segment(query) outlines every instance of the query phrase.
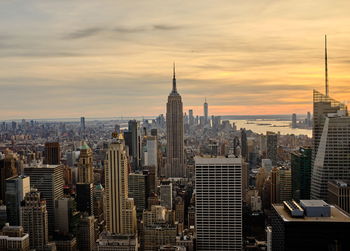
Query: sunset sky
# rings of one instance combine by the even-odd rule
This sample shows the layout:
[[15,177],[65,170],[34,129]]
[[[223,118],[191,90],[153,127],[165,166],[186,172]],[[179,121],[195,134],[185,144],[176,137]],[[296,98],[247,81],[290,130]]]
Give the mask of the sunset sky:
[[93,117],[146,116],[164,113],[167,97],[171,89],[172,65],[176,61],[178,90],[182,96],[185,111],[195,109],[195,115],[203,113],[202,104],[207,97],[210,115],[273,114],[304,113],[311,111],[312,89],[324,90],[324,33],[328,36],[330,95],[340,101],[348,101],[350,96],[350,0],[275,0],[215,1],[211,0],[191,1],[161,0],[138,1],[94,0],[25,1],[1,0],[0,8],[0,119]]

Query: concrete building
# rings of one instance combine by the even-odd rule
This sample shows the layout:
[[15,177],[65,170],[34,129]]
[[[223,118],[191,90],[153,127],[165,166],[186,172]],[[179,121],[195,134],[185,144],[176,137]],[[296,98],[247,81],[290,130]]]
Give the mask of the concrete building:
[[5,195],[6,201],[7,217],[7,221],[10,225],[19,226],[20,224],[20,208],[21,202],[24,198],[26,194],[26,193],[30,192],[30,177],[24,176],[16,176],[18,177],[13,177],[6,179],[6,191]]
[[80,148],[80,153],[78,163],[78,183],[84,183],[89,184],[94,182],[93,169],[93,153],[91,149],[87,144],[85,140]]
[[301,200],[300,205],[294,201],[287,201],[282,204],[273,204],[272,221],[272,251],[307,250],[350,250],[350,240],[348,235],[350,227],[350,217],[336,207],[329,205],[323,201],[319,200]]
[[136,209],[132,200],[128,199],[128,160],[123,137],[122,137],[121,133],[114,138],[107,151],[107,159],[105,163],[105,182],[106,204],[106,228],[108,232],[119,234],[134,234],[136,230]]
[[76,234],[77,230],[77,227],[80,216],[80,211],[79,213],[76,209],[76,203],[73,198],[69,197],[65,197],[55,201],[55,229],[59,231],[60,233],[67,234],[69,233]]
[[139,213],[142,213],[145,208],[146,208],[147,202],[148,191],[147,190],[147,175],[141,172],[139,173],[130,173],[128,177],[128,196],[129,198],[133,198],[135,203],[136,208]]
[[29,251],[30,249],[29,235],[28,234],[24,232],[24,230],[22,226],[11,226],[7,223],[0,231],[0,250],[5,251]]
[[166,173],[166,177],[185,177],[184,146],[184,136],[183,113],[183,106],[181,97],[176,88],[175,66],[174,64],[173,81],[173,87],[171,92],[168,97],[166,117],[167,139],[167,154]]
[[83,217],[79,220],[77,236],[78,249],[84,251],[94,251],[95,249],[96,244],[95,231],[95,220],[94,216],[87,216]]
[[160,205],[165,207],[171,210],[173,206],[173,196],[172,183],[170,182],[164,182],[164,183],[160,185]]
[[23,202],[21,208],[21,224],[23,227],[25,232],[29,234],[30,244],[30,248],[38,250],[44,250],[46,246],[49,242],[48,229],[48,212],[46,206],[46,201],[42,198],[41,193],[36,190],[37,189],[33,189],[28,193],[26,194]]
[[208,250],[242,250],[242,188],[241,184],[242,180],[241,174],[242,158],[226,158],[222,157],[214,158],[209,158],[195,157],[195,163],[196,169],[195,173],[196,191],[196,214],[197,246],[197,251]]
[[134,235],[129,235],[113,234],[106,232],[102,232],[100,235],[99,239],[97,241],[97,251],[137,251],[138,249],[138,241],[136,236]]
[[38,190],[41,194],[42,198],[46,200],[46,205],[48,213],[49,229],[49,233],[53,234],[55,227],[55,201],[63,198],[63,189],[64,185],[63,172],[63,165],[46,165],[38,164],[24,168],[24,175],[30,176],[30,185]]
[[350,183],[345,181],[339,180],[328,181],[328,193],[327,202],[333,205],[337,205],[338,206],[345,211],[349,213],[350,213]]
[[47,142],[45,143],[44,160],[44,164],[53,165],[60,165],[61,157],[60,146],[59,142]]

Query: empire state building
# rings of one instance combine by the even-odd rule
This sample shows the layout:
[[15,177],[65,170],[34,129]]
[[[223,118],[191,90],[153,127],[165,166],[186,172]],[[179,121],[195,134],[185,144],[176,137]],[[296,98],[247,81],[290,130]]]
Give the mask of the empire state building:
[[183,106],[181,97],[176,88],[175,66],[174,64],[173,73],[173,85],[172,90],[168,97],[166,118],[167,134],[167,156],[166,173],[166,177],[185,177],[184,152],[184,137],[183,114]]

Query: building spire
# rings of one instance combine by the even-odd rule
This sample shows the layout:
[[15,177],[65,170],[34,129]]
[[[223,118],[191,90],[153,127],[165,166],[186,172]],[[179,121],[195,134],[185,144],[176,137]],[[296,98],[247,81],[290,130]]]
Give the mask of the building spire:
[[176,85],[176,78],[175,65],[175,61],[173,64],[173,87],[172,92],[175,93],[177,92]]
[[329,90],[328,73],[328,64],[327,47],[327,35],[325,35],[325,95],[328,96],[329,94]]

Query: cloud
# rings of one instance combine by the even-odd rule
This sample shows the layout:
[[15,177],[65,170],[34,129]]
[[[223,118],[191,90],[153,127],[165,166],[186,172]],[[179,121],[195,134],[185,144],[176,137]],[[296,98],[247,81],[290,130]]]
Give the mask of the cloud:
[[66,39],[77,39],[89,37],[94,36],[104,31],[104,28],[98,27],[90,27],[92,28],[88,28],[75,31],[68,34],[63,37]]
[[182,26],[173,25],[159,24],[157,25],[153,25],[153,29],[156,30],[162,30],[166,31],[173,30],[177,30],[182,28]]

